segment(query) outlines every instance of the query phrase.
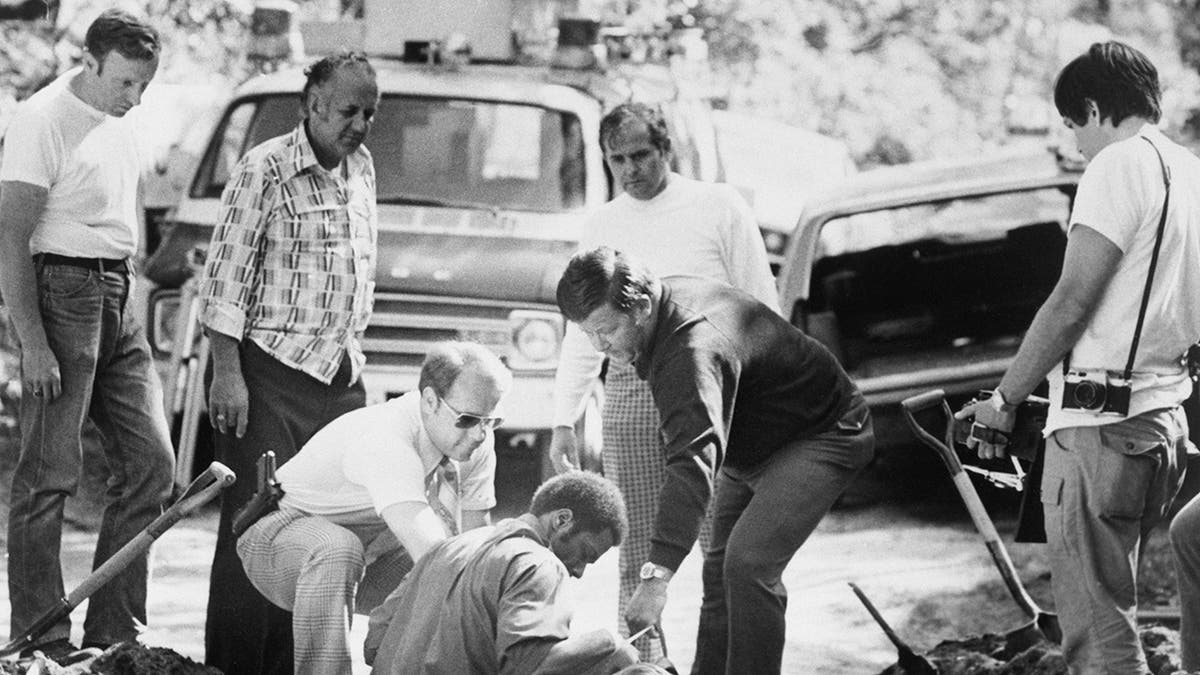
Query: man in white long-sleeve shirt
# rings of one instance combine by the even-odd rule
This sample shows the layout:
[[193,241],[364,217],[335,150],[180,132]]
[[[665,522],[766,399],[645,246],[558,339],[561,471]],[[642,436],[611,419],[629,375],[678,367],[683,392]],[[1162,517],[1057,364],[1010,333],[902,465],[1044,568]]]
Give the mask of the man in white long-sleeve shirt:
[[[624,191],[589,217],[581,239],[580,250],[609,246],[647,262],[657,276],[690,275],[712,278],[740,288],[771,307],[778,309],[777,293],[762,240],[749,205],[732,186],[695,181],[670,171],[671,142],[662,113],[641,103],[628,103],[611,110],[600,122],[601,145],[615,185]],[[648,388],[631,367],[610,363],[605,378],[602,418],[604,472],[620,486],[628,508],[629,532],[620,549],[620,589],[618,609],[622,617],[633,596],[655,590],[671,573],[647,562],[659,490],[665,478],[665,452],[659,431],[660,419]],[[555,383],[555,425],[549,454],[559,472],[578,464],[574,424],[581,415],[601,368],[603,357],[574,323],[568,325]],[[657,658],[657,642],[643,636],[636,642],[643,659]],[[707,526],[700,541],[707,545]]]

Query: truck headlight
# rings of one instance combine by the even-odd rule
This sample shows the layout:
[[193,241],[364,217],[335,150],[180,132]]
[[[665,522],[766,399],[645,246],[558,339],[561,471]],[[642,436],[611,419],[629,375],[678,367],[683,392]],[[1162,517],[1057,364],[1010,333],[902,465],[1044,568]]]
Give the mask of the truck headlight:
[[788,236],[785,233],[763,229],[761,233],[764,243],[765,248],[768,254],[774,256],[782,255],[786,249]]
[[160,356],[169,355],[173,352],[175,341],[179,308],[180,304],[178,291],[173,290],[157,291],[150,300],[149,341],[155,352]]
[[509,364],[511,368],[555,368],[562,336],[563,329],[561,316],[550,312],[516,311],[509,316],[513,326],[512,338],[515,353]]

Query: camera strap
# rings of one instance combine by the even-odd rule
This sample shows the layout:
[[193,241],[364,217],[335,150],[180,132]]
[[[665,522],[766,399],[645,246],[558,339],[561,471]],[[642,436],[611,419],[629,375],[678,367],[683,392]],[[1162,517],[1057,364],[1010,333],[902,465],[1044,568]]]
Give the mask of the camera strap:
[[[1164,233],[1168,210],[1170,193],[1171,177],[1170,172],[1157,146],[1147,136],[1141,136],[1142,140],[1146,141],[1156,153],[1162,172],[1165,191],[1163,204],[1157,229],[1155,243],[1153,249],[1134,333],[1127,362],[1123,374],[1124,379],[1128,381],[1132,376],[1137,347],[1138,347],[1150,296],[1154,274],[1156,269]],[[1070,352],[1068,352],[1063,361],[1063,374],[1067,374],[1069,370]]]

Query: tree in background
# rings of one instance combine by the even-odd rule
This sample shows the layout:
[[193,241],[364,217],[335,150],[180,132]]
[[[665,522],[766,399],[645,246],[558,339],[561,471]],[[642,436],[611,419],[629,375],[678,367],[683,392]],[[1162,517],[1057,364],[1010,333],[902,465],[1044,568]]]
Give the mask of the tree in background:
[[1115,37],[1129,41],[1148,53],[1160,68],[1166,90],[1166,121],[1173,132],[1195,132],[1200,124],[1200,86],[1196,72],[1200,66],[1200,0],[1008,0],[958,0],[952,3],[914,0],[644,0],[635,12],[658,4],[676,25],[700,27],[705,31],[713,64],[734,108],[768,116],[844,140],[860,164],[890,164],[916,159],[974,154],[1027,138],[1021,132],[1042,131],[1057,139],[1061,125],[1050,101],[1054,76],[1066,61],[1095,41]]

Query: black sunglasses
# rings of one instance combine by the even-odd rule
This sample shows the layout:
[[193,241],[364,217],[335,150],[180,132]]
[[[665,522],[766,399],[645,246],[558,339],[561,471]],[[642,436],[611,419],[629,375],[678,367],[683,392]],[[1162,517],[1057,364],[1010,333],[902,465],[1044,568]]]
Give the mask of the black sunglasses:
[[459,412],[443,398],[439,396],[439,400],[456,416],[454,424],[458,429],[468,429],[478,426],[482,426],[485,430],[494,429],[501,425],[503,421],[503,417],[491,417]]

